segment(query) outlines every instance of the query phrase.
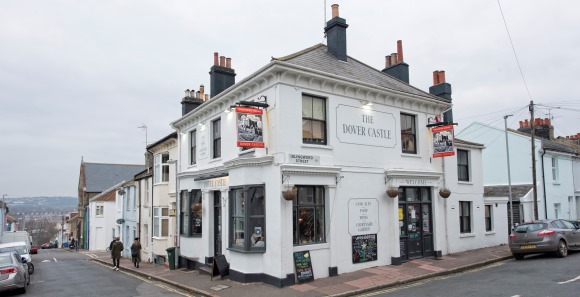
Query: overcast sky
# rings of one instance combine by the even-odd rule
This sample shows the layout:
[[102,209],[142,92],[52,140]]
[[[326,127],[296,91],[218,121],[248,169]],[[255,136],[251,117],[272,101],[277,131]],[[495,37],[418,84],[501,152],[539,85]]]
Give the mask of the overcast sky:
[[[180,101],[185,89],[198,89],[201,83],[209,89],[209,72],[215,51],[230,58],[239,81],[269,62],[272,56],[280,57],[323,42],[324,0],[274,1],[270,0],[152,1],[49,1],[3,0],[0,4],[0,193],[11,197],[34,196],[76,196],[81,157],[87,162],[144,164],[145,131],[137,127],[147,124],[149,144],[172,132],[170,123],[181,115]],[[396,40],[403,39],[405,61],[410,65],[410,83],[428,92],[434,70],[445,70],[447,80],[453,87],[454,116],[460,130],[474,120],[503,128],[503,114],[513,113],[507,125],[517,129],[517,121],[530,117],[526,107],[531,98],[537,103],[561,109],[551,109],[556,135],[570,135],[580,132],[580,60],[578,56],[580,48],[580,1],[502,0],[501,4],[529,91],[523,83],[496,0],[477,0],[349,1],[326,1],[328,20],[332,3],[340,3],[340,16],[347,20],[348,55],[378,69],[384,68],[384,56],[396,51]],[[548,108],[541,108],[535,114],[547,118]]]

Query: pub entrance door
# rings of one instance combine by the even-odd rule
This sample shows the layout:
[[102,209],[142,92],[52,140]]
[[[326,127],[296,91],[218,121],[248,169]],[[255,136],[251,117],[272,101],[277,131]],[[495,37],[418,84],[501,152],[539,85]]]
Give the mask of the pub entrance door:
[[431,197],[431,188],[427,187],[401,187],[399,195],[399,207],[398,211],[400,232],[400,254],[403,261],[419,258],[433,256],[432,212]]
[[214,256],[221,255],[222,253],[222,239],[221,216],[221,204],[222,206],[221,199],[221,191],[214,191],[213,193],[214,199],[213,203],[214,207],[214,235],[213,233],[214,239]]

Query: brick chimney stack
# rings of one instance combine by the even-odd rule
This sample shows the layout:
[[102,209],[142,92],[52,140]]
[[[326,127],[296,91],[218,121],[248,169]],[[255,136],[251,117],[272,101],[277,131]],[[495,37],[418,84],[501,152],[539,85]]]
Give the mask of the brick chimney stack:
[[[231,68],[231,58],[223,56],[219,56],[219,53],[215,52],[214,55],[214,61],[213,65],[210,69],[210,98],[214,97],[228,88],[235,84],[235,78],[236,74],[234,69]],[[204,97],[203,95],[200,97]]]
[[[452,89],[450,84],[446,82],[445,75],[445,71],[437,71],[437,70],[433,72],[433,85],[429,89],[429,93],[436,96],[446,99],[451,100]],[[452,108],[444,113],[444,121],[449,123],[453,123],[453,117]]]
[[404,62],[403,57],[404,57],[403,52],[402,40],[397,40],[397,53],[393,53],[389,56],[385,56],[385,68],[381,71],[392,76],[404,82],[409,83],[409,65]]
[[[203,100],[200,100],[196,94],[195,90],[191,89],[192,90],[186,89],[185,92],[184,97],[183,97],[181,102],[182,106],[182,116],[185,115],[199,106],[203,103]],[[201,85],[201,88],[203,88],[203,85]],[[199,91],[196,93],[199,94]]]
[[347,49],[346,30],[348,26],[345,19],[339,17],[339,4],[332,4],[332,19],[328,21],[326,27],[324,28],[327,39],[327,46],[328,52],[335,56],[338,59],[342,61],[347,61]]
[[[550,140],[554,139],[554,128],[551,124],[551,120],[548,118],[535,118],[534,123],[535,135],[542,138]],[[532,124],[527,118],[523,121],[519,121],[519,128],[516,130],[524,133],[531,134]]]

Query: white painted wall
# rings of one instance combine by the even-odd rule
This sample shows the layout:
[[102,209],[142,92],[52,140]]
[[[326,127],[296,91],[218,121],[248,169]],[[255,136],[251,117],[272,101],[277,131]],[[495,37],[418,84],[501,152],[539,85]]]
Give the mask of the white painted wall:
[[[111,201],[90,201],[90,208],[91,211],[90,216],[90,230],[89,234],[90,250],[105,250],[108,246],[113,236],[112,229],[116,225],[115,220],[117,219],[116,215],[115,202]],[[96,216],[96,205],[104,205],[104,214],[101,216]],[[101,228],[102,233],[97,233],[96,228]]]

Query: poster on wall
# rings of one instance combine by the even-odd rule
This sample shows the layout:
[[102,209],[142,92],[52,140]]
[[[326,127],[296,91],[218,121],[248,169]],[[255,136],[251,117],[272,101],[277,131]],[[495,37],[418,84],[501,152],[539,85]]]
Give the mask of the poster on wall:
[[433,157],[440,157],[453,156],[454,154],[453,144],[454,140],[454,129],[453,125],[448,125],[444,126],[436,127],[432,129],[433,135]]
[[377,234],[369,234],[363,235],[352,236],[352,260],[354,264],[359,263],[363,263],[372,261],[376,261],[378,259],[377,254]]
[[258,108],[242,107],[236,107],[237,129],[237,147],[254,148],[264,148],[263,133],[263,125],[262,118],[263,110]]
[[298,252],[294,252],[294,262],[295,266],[296,276],[298,283],[302,283],[312,281],[314,280],[312,265],[311,259],[309,251],[302,251]]

